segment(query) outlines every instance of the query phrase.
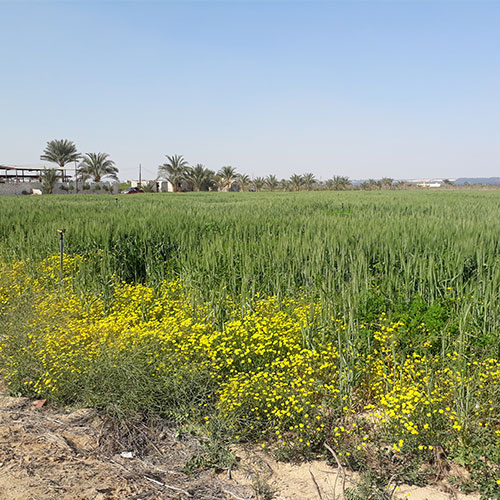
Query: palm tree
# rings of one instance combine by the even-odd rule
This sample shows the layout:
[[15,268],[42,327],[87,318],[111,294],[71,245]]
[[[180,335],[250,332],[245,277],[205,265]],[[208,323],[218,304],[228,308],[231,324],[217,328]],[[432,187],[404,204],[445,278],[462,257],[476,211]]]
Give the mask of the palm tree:
[[332,178],[327,180],[325,184],[327,188],[327,189],[340,190],[344,190],[348,189],[351,184],[351,182],[348,177],[344,176],[335,176]]
[[214,172],[206,168],[202,164],[198,164],[192,168],[188,168],[186,174],[185,178],[192,186],[195,191],[208,190],[213,181],[214,176]]
[[293,174],[290,178],[289,182],[291,187],[293,191],[299,191],[300,189],[303,185],[304,184],[304,180],[302,176],[297,174]]
[[214,184],[217,188],[218,191],[222,191],[225,189],[226,185],[226,181],[221,175],[217,174],[215,176],[213,180]]
[[364,190],[369,190],[380,189],[381,185],[380,186],[379,182],[374,179],[369,179],[365,181],[364,181],[360,184],[360,188]]
[[41,178],[42,186],[44,191],[48,194],[52,194],[58,177],[58,171],[54,168],[50,168],[52,169],[47,169],[42,173]]
[[310,173],[306,173],[302,176],[303,180],[303,183],[308,191],[310,191],[315,183],[316,183],[316,178],[315,180],[314,174]]
[[284,191],[287,191],[290,187],[290,182],[286,179],[281,179],[279,182],[279,188]]
[[150,181],[146,183],[142,183],[142,185],[140,186],[145,193],[152,193],[157,192],[157,183],[154,181]]
[[327,190],[334,190],[335,188],[335,183],[333,178],[330,178],[325,181],[324,185]]
[[264,187],[265,183],[265,179],[262,177],[257,177],[252,180],[253,187],[254,186],[256,191],[258,192],[259,191]]
[[224,184],[223,189],[225,191],[229,191],[232,185],[237,179],[238,175],[235,168],[228,166],[223,166],[218,173],[222,180]]
[[62,169],[69,163],[78,161],[81,157],[80,153],[78,153],[76,146],[72,141],[60,139],[62,140],[55,140],[49,141],[43,153],[39,158],[42,160],[55,163]]
[[381,188],[384,189],[389,189],[392,187],[394,179],[386,177],[383,177],[379,182]]
[[268,175],[265,180],[265,183],[267,187],[270,191],[274,191],[277,187],[279,183],[277,177],[274,175]]
[[114,180],[118,180],[117,174],[119,169],[115,165],[113,160],[109,159],[109,154],[98,152],[100,153],[86,153],[83,158],[83,159],[78,168],[77,172],[81,180],[84,181],[90,179],[97,183],[101,181],[105,176]]
[[400,180],[395,183],[395,184],[392,185],[397,189],[406,189],[410,187],[410,184],[406,181],[402,180]]
[[163,177],[167,179],[173,186],[174,192],[178,193],[181,189],[181,185],[182,181],[186,179],[186,171],[189,165],[182,155],[176,155],[170,156],[166,155],[168,162],[160,166],[158,170],[159,177]]
[[246,174],[239,174],[237,178],[237,182],[238,182],[242,189],[242,191],[245,191],[245,188],[247,188],[251,182],[250,176]]

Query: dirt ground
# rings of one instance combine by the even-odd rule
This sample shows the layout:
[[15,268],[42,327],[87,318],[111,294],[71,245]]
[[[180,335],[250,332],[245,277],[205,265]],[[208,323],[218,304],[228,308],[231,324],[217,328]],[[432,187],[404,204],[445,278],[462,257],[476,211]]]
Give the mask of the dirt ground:
[[[150,442],[146,432],[136,427],[131,430],[128,442],[126,436],[119,441],[113,438],[111,430],[93,410],[83,409],[71,411],[51,408],[24,398],[13,398],[2,392],[0,398],[0,500],[170,500],[174,499],[217,500],[270,500],[340,500],[344,498],[343,491],[356,481],[356,476],[331,467],[324,461],[314,461],[297,465],[278,462],[261,450],[235,449],[239,464],[234,470],[186,472],[185,464],[200,451],[200,444],[195,438],[179,436],[175,429],[164,427],[155,442]],[[394,493],[394,498],[417,500],[479,500],[479,495],[465,495],[452,491],[444,484],[425,488],[400,486]],[[139,439],[145,453],[138,456],[128,450],[137,445]]]

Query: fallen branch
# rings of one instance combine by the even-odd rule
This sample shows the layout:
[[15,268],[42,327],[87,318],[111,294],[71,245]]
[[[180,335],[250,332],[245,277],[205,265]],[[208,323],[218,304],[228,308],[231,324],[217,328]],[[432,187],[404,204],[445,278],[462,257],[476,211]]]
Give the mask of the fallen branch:
[[231,492],[227,490],[222,489],[223,493],[224,493],[231,496],[237,500],[249,500],[249,499],[241,497],[238,496]]
[[156,480],[147,476],[144,476],[145,479],[155,484],[171,490],[179,492],[187,496],[187,497],[191,497],[191,494],[185,490],[181,488],[174,487],[162,482]]

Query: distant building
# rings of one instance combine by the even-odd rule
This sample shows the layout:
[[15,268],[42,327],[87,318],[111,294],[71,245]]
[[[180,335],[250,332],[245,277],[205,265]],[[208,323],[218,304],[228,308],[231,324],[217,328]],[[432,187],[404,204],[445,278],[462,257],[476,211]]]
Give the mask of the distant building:
[[[420,187],[426,187],[437,188],[442,186],[447,183],[445,183],[445,179],[439,178],[435,178],[431,179],[413,179],[407,180],[408,183],[419,186]],[[456,180],[454,179],[449,179],[448,177],[447,181],[453,182]]]
[[417,186],[422,187],[426,187],[437,188],[441,187],[442,183],[437,181],[435,182],[423,182],[417,183]]
[[[0,183],[17,183],[32,182],[39,183],[44,171],[49,169],[42,167],[15,166],[0,165]],[[72,179],[72,175],[74,172],[74,168],[63,168],[57,167],[56,169],[59,175],[61,182],[70,182]]]
[[139,187],[152,186],[154,192],[174,192],[173,185],[169,181],[163,180],[154,180],[132,180],[126,181],[133,187]]
[[[0,165],[0,195],[18,195],[41,194],[45,191],[42,180],[44,172],[50,169],[43,167],[15,166]],[[118,193],[118,183],[113,181],[88,182],[76,181],[74,176],[75,168],[63,168],[57,167],[58,177],[53,189],[53,194],[81,194],[90,193],[95,194],[114,193]]]

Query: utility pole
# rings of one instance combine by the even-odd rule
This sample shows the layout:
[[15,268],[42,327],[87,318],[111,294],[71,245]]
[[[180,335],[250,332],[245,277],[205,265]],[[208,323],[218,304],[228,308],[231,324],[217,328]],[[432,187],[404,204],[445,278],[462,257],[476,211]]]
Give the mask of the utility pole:
[[78,193],[78,184],[77,167],[77,163],[76,159],[74,163],[75,167],[75,192]]
[[142,166],[140,162],[139,167],[139,182],[138,184],[140,188],[142,185]]

